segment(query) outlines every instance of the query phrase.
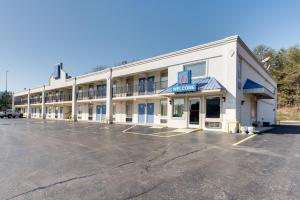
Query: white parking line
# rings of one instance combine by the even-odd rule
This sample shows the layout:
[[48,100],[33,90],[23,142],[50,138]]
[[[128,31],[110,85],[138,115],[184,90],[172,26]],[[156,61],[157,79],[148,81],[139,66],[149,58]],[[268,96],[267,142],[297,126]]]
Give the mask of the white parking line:
[[231,145],[236,146],[252,138],[256,136],[256,134],[254,134],[246,138],[244,138],[244,139],[239,141],[236,143],[235,143]]
[[131,129],[135,127],[137,125],[134,125],[122,131],[124,133]]
[[[127,131],[133,128],[138,125],[133,125],[135,126],[132,126],[122,131],[124,133],[129,133],[137,135],[150,136],[157,137],[168,138],[172,137],[179,136],[194,132],[198,131],[201,129],[196,129],[192,131],[188,132],[178,133],[174,132],[174,134],[171,134],[169,133],[172,133],[172,131],[166,132],[167,131],[163,132],[158,132],[150,134],[142,133],[133,132],[129,132]],[[171,135],[159,135],[161,134],[170,134]]]

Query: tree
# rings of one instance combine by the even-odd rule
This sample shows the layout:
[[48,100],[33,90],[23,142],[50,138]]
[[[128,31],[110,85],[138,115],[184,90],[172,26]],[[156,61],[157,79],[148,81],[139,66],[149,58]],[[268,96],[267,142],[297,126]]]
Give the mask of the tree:
[[281,49],[277,51],[271,48],[264,45],[258,45],[253,51],[254,53],[260,61],[264,61],[264,65],[266,68],[277,81],[278,85],[277,87],[278,93],[278,106],[281,107],[296,107],[294,106],[300,107],[300,50],[299,46],[294,46],[287,49]]
[[12,92],[0,92],[0,110],[2,110],[6,109],[11,108],[12,98]]

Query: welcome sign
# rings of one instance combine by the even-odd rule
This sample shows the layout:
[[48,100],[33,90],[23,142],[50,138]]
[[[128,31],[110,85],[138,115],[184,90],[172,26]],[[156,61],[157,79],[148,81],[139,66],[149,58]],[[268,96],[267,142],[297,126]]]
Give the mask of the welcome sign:
[[197,89],[196,84],[182,84],[180,85],[174,86],[172,89],[173,92],[176,93],[191,92],[195,92]]
[[177,93],[191,92],[195,92],[197,89],[197,85],[191,83],[191,71],[189,70],[184,71],[178,72],[178,78],[177,85],[172,87],[172,92]]

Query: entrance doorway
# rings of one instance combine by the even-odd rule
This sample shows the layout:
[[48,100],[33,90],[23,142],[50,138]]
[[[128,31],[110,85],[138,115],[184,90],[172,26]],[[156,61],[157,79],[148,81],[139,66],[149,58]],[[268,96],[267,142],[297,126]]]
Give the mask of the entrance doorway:
[[150,124],[154,123],[154,103],[147,103],[147,123]]
[[97,121],[101,121],[105,118],[106,114],[106,105],[97,105],[96,110],[96,119]]
[[138,123],[142,124],[145,123],[145,112],[146,104],[138,104]]
[[58,109],[60,108],[56,107],[55,108],[55,119],[59,118],[58,117]]
[[195,128],[195,127],[199,128],[200,124],[200,98],[190,98],[189,101],[189,119],[188,117],[189,121],[189,127]]

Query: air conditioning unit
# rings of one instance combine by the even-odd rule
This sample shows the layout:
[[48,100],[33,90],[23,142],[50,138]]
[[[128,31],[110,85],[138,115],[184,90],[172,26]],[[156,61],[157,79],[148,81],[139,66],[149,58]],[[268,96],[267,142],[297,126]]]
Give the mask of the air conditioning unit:
[[218,129],[222,127],[222,126],[221,122],[212,122],[208,121],[210,122],[206,121],[205,123],[205,127],[208,128],[214,128]]
[[126,116],[126,122],[132,122],[132,118],[127,118]]
[[165,124],[167,123],[167,119],[160,119],[160,123]]

